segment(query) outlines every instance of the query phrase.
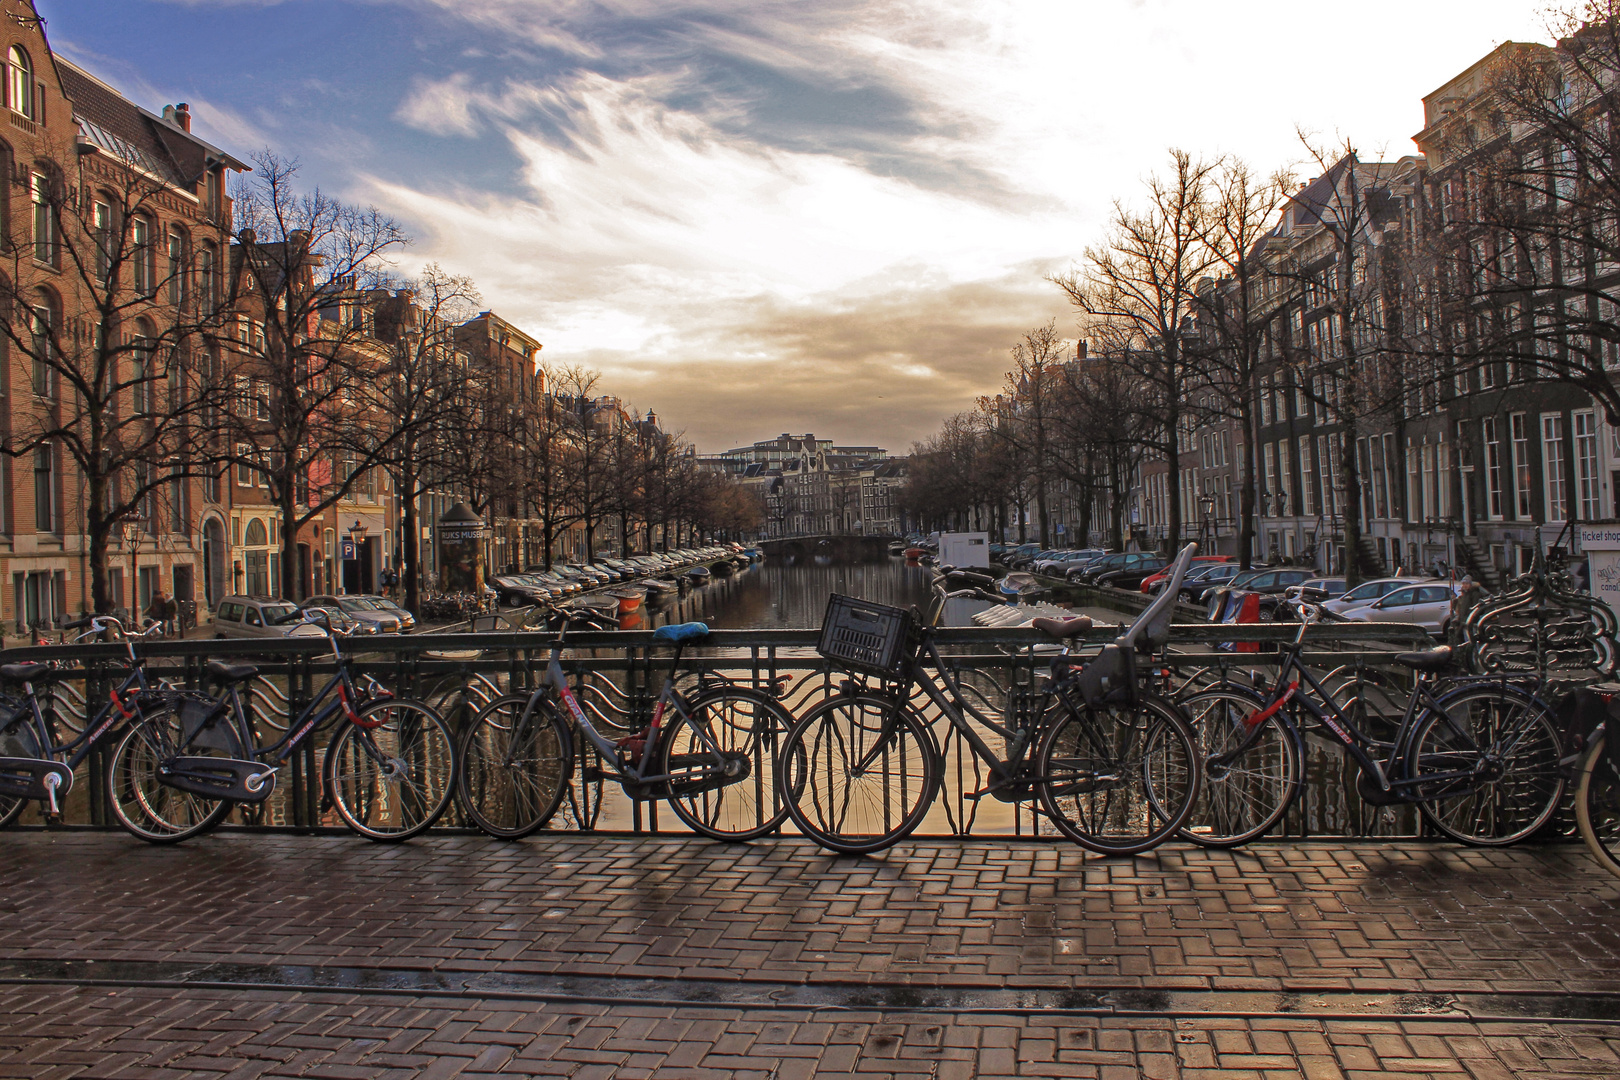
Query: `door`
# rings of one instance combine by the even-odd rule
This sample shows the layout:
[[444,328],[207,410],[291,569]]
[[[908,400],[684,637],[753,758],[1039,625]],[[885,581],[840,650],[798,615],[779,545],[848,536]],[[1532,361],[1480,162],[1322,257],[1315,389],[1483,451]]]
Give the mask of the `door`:
[[223,528],[218,518],[209,518],[203,526],[203,563],[205,600],[210,607],[216,607],[225,593],[225,550]]
[[176,565],[173,569],[173,599],[178,613],[181,630],[193,628],[196,624],[196,611],[193,576],[194,572],[192,565]]

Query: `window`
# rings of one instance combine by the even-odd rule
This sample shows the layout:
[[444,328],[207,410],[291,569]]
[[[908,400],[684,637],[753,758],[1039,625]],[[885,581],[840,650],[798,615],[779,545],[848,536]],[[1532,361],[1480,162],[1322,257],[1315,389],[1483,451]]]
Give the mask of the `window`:
[[1567,485],[1562,414],[1542,414],[1541,421],[1543,445],[1542,457],[1546,521],[1563,521],[1568,519]]
[[1576,488],[1578,504],[1577,508],[1581,520],[1594,521],[1599,515],[1598,474],[1598,443],[1596,419],[1594,410],[1584,410],[1573,413],[1573,426]]
[[1509,416],[1512,445],[1515,492],[1515,517],[1520,520],[1529,520],[1531,513],[1531,467],[1529,459],[1529,439],[1525,413],[1514,413]]
[[1316,509],[1313,486],[1313,475],[1311,451],[1311,437],[1307,435],[1299,438],[1299,464],[1301,481],[1300,504],[1300,512],[1307,516],[1315,515]]
[[1278,492],[1277,509],[1279,516],[1293,509],[1292,501],[1292,473],[1290,459],[1290,449],[1288,441],[1282,441],[1277,444],[1278,454]]
[[107,201],[96,200],[93,209],[93,223],[96,247],[96,278],[99,283],[106,284],[110,278],[112,254],[116,243],[111,206]]
[[6,91],[7,103],[11,110],[30,120],[36,120],[34,88],[31,62],[27,54],[19,47],[13,46],[8,55],[7,87]]
[[133,415],[140,415],[152,411],[152,397],[150,387],[152,376],[153,345],[150,325],[143,320],[137,323],[136,332],[131,344],[131,398]]
[[217,304],[216,261],[215,250],[211,244],[203,244],[197,254],[197,288],[201,312],[205,315],[214,314]]
[[168,302],[179,307],[187,299],[186,290],[185,261],[185,236],[178,228],[171,228],[168,234],[167,247],[166,277]]
[[131,223],[131,231],[133,264],[133,287],[139,296],[152,296],[155,291],[155,259],[153,229],[151,222],[147,218],[136,216]]
[[56,354],[53,338],[53,332],[56,320],[54,298],[42,291],[32,312],[31,323],[32,384],[34,393],[42,397],[53,397],[56,385],[56,376],[54,363]]
[[254,484],[254,469],[249,463],[251,448],[246,444],[238,444],[236,448],[237,463],[236,468],[236,481],[239,486],[251,488]]
[[[1264,449],[1265,483],[1264,494],[1268,495],[1275,494],[1277,490],[1276,459],[1274,443],[1265,443]],[[1271,516],[1263,503],[1268,500],[1263,500],[1262,511],[1265,516]]]
[[58,258],[58,248],[56,220],[51,200],[51,180],[45,174],[36,172],[32,175],[31,188],[33,207],[33,229],[34,257],[37,262],[56,267]]
[[1482,421],[1487,489],[1487,516],[1492,520],[1502,520],[1504,515],[1503,500],[1502,451],[1497,418],[1487,418]]
[[35,525],[38,532],[56,532],[54,452],[50,444],[43,444],[35,449],[34,456]]

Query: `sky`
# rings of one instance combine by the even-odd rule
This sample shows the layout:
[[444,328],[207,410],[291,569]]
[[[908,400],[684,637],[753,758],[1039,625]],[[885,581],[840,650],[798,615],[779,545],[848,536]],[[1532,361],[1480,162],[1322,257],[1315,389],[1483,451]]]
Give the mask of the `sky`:
[[263,149],[300,161],[302,183],[396,216],[414,239],[396,260],[407,277],[431,261],[477,281],[486,305],[544,343],[543,361],[600,370],[601,386],[712,452],[791,432],[903,452],[1002,382],[1019,335],[1050,320],[1072,337],[1076,315],[1047,277],[1082,265],[1084,249],[1103,240],[1116,203],[1131,205],[1174,146],[1207,157],[1236,155],[1261,172],[1305,166],[1300,132],[1324,144],[1353,144],[1365,159],[1412,154],[1424,96],[1506,40],[1548,40],[1538,0],[1362,0],[1350,5],[1307,5],[1266,0],[37,0],[53,48],[151,110],[186,100],[198,133],[241,158]]

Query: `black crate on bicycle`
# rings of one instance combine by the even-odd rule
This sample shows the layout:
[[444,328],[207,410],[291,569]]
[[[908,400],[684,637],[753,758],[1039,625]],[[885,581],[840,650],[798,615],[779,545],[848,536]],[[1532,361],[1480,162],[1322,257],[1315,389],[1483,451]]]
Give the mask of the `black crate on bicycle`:
[[820,655],[848,669],[890,680],[900,679],[914,655],[915,641],[912,611],[837,594],[831,594],[824,618],[817,650]]

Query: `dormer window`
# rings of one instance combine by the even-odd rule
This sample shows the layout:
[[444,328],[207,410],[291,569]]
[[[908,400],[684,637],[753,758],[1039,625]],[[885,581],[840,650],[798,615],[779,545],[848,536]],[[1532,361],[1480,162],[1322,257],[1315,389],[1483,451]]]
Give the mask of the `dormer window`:
[[31,61],[21,47],[13,46],[9,51],[6,89],[7,105],[15,112],[31,120],[36,119],[36,114]]

